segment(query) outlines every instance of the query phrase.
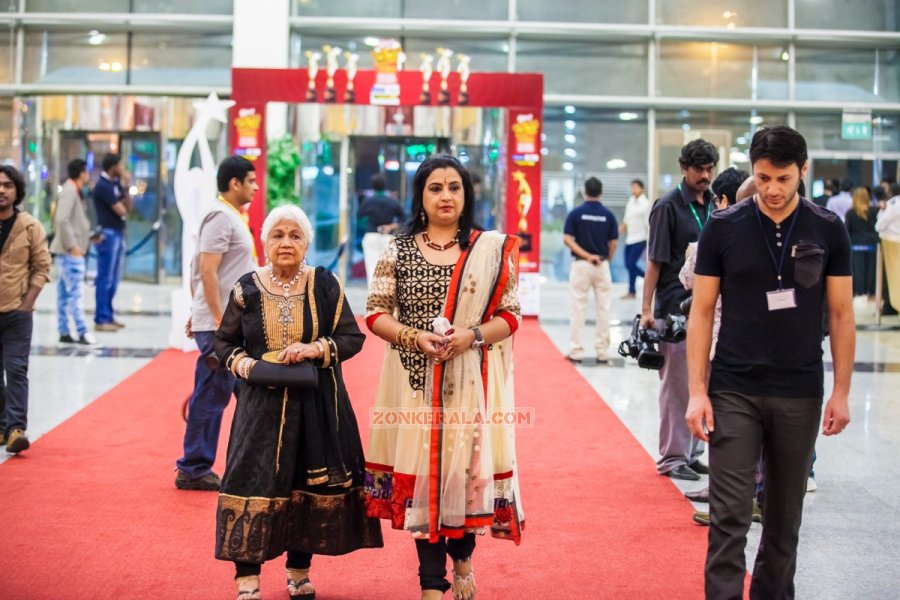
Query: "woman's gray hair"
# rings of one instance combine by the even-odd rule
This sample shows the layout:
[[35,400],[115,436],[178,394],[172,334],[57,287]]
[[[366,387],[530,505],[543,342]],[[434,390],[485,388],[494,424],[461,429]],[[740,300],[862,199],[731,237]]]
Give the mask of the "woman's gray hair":
[[265,244],[272,229],[276,224],[282,221],[291,221],[299,226],[309,247],[311,247],[313,238],[313,229],[310,220],[304,211],[297,206],[288,204],[277,207],[268,214],[262,226],[261,237],[261,241]]

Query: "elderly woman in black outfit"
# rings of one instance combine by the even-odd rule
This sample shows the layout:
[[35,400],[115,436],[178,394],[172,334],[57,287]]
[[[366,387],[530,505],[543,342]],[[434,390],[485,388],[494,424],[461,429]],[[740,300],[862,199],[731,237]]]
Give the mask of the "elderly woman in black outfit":
[[[234,287],[214,344],[220,360],[239,378],[237,407],[234,417],[217,511],[216,558],[235,562],[238,600],[259,600],[259,576],[262,563],[287,552],[287,587],[290,597],[312,600],[316,595],[308,576],[313,554],[337,555],[383,545],[379,522],[366,516],[363,492],[364,460],[357,424],[342,377],[341,364],[359,352],[364,340],[335,275],[321,267],[306,267],[305,258],[313,233],[308,217],[296,206],[282,206],[270,212],[261,231],[269,265],[243,276]],[[254,385],[254,378],[271,367],[260,360],[292,366],[272,367],[291,374],[282,381]],[[304,368],[318,377],[316,386],[293,380]]]

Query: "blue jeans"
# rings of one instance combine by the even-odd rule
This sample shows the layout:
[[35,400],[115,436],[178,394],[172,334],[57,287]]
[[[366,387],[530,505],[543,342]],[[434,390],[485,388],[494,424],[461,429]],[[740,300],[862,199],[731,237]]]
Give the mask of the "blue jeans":
[[112,304],[121,276],[125,255],[124,234],[122,230],[102,228],[103,239],[97,246],[96,310],[95,315],[95,324],[110,323],[114,321],[114,313]]
[[57,288],[58,331],[60,336],[69,335],[69,316],[74,320],[78,336],[85,334],[87,329],[82,301],[82,293],[86,262],[85,257],[73,257],[69,255],[58,255],[57,260],[59,271],[59,280]]
[[177,468],[191,478],[196,479],[209,473],[215,460],[223,412],[235,390],[236,379],[230,371],[222,366],[211,370],[207,364],[207,359],[214,356],[213,347],[214,332],[210,331],[194,332],[195,339],[200,350],[195,369],[195,387],[189,402],[189,409],[184,440],[184,456],[177,461]]
[[11,311],[0,314],[0,430],[8,434],[12,430],[18,428],[25,430],[27,426],[28,396],[28,380],[27,376],[33,326],[33,313],[28,311]]
[[632,294],[636,293],[636,280],[638,276],[644,277],[645,273],[637,264],[643,254],[647,244],[646,240],[632,244],[626,244],[625,249],[625,265],[628,272],[629,282],[628,293]]

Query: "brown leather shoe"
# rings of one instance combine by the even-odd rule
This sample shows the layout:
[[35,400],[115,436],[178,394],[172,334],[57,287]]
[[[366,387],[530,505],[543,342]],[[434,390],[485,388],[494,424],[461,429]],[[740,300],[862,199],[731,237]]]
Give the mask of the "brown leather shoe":
[[20,428],[16,428],[11,431],[7,440],[6,447],[7,453],[16,454],[28,449],[30,447],[30,443],[24,431]]
[[113,323],[95,323],[95,331],[104,332],[117,332],[120,328]]

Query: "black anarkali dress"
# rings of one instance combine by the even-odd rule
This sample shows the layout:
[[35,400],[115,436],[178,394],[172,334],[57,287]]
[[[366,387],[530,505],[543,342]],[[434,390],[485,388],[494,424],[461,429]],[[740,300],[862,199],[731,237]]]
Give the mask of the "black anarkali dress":
[[287,297],[272,294],[263,287],[256,272],[243,276],[233,289],[215,340],[215,352],[229,370],[244,355],[259,360],[266,352],[279,351],[294,342],[311,343],[320,339],[326,351],[322,359],[313,362],[319,367],[317,388],[273,388],[252,385],[239,378],[237,400],[217,510],[216,559],[260,564],[289,550],[328,555],[344,554],[360,548],[383,546],[379,520],[366,517],[363,489],[364,458],[356,420],[342,377],[341,364],[359,352],[364,340],[336,277],[320,266],[310,273],[305,293]]

